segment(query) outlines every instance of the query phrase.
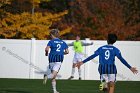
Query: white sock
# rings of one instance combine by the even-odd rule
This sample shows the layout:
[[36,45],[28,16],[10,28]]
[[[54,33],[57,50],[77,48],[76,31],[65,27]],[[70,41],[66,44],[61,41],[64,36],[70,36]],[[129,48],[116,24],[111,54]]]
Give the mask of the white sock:
[[81,77],[81,69],[82,68],[78,69],[79,77]]
[[56,88],[56,81],[52,81],[52,87],[53,91],[57,91]]
[[72,71],[71,76],[74,76],[75,70],[75,68],[72,68]]

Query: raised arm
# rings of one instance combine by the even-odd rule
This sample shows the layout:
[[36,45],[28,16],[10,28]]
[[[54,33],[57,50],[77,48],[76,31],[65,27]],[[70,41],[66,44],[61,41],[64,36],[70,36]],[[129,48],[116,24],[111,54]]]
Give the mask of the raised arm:
[[85,46],[93,45],[93,42],[89,43],[82,42],[82,45]]
[[71,43],[67,43],[68,46],[73,46],[74,45],[72,41]]

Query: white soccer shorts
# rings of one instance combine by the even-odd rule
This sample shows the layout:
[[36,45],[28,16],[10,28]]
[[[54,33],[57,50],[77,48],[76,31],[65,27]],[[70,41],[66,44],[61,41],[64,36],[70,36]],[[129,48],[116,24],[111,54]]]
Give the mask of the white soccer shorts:
[[73,60],[73,64],[74,62],[75,64],[82,61],[84,58],[84,57],[83,53],[75,53]]
[[49,68],[52,72],[53,71],[59,72],[60,67],[61,69],[61,64],[63,63],[59,62],[51,62],[53,63],[49,63]]
[[101,81],[105,80],[106,82],[107,83],[111,81],[114,82],[116,81],[116,74],[102,74],[101,77]]

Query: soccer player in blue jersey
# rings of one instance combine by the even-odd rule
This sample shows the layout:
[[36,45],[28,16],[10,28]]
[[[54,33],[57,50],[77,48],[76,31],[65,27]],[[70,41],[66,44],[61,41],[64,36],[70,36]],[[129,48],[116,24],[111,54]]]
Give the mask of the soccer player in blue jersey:
[[[120,50],[114,46],[113,45],[116,41],[117,40],[117,36],[114,34],[108,34],[108,38],[107,41],[108,45],[105,45],[98,48],[93,55],[90,56],[81,62],[79,63],[77,63],[77,65],[81,65],[89,61],[97,56],[99,56],[99,65],[98,69],[100,76],[101,82],[105,81],[107,83],[103,83],[106,84],[106,86],[108,93],[114,93],[115,82],[116,78],[117,70],[115,63],[115,56],[127,67],[135,74],[138,73],[137,69],[135,67],[131,67],[122,56]],[[105,86],[104,84],[103,86]]]
[[[52,40],[49,41],[46,48],[45,47],[46,56],[50,57],[48,58],[49,60],[49,69],[51,70],[51,74],[47,75],[44,75],[44,79],[43,83],[46,84],[47,79],[51,79],[52,81],[52,88],[54,93],[59,93],[56,89],[56,79],[57,73],[58,73],[64,58],[64,55],[69,53],[68,47],[66,43],[58,38],[59,36],[59,30],[55,29],[54,29],[50,31],[50,35],[52,39]],[[49,50],[49,48],[50,49],[50,53]],[[48,54],[49,51],[49,55]]]

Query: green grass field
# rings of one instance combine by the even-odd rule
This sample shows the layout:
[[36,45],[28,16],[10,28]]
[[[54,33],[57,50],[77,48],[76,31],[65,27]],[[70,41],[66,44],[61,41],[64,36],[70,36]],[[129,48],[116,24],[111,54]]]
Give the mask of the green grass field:
[[[51,82],[49,80],[46,85],[44,85],[42,84],[42,80],[38,79],[0,79],[0,93],[52,93],[51,88],[51,84],[50,86]],[[57,83],[57,87],[59,92],[62,93],[105,93],[100,91],[99,92],[98,87],[100,83],[100,81],[88,80],[80,80],[82,81],[76,80],[58,80]],[[118,81],[116,84],[116,86],[115,93],[140,93],[140,81]]]

